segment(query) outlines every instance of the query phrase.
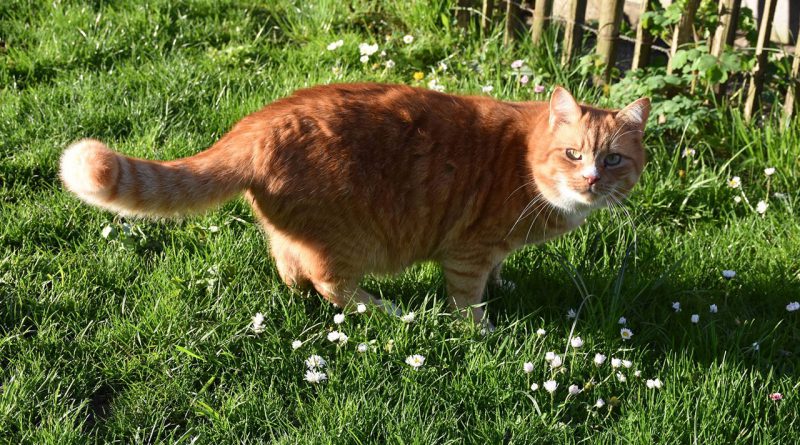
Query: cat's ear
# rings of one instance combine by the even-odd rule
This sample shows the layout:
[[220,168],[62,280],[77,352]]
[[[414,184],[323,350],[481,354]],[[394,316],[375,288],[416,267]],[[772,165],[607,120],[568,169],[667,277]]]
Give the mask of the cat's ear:
[[549,112],[549,125],[552,130],[561,123],[571,124],[579,121],[582,113],[580,106],[569,92],[558,85],[554,90],[550,99]]
[[618,112],[615,117],[619,122],[629,124],[643,130],[647,121],[651,107],[649,98],[643,97],[630,104]]

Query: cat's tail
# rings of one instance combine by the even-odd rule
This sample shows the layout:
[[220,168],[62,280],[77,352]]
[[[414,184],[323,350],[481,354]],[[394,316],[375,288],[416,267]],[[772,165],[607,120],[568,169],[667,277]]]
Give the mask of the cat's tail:
[[227,201],[248,187],[252,179],[253,161],[251,151],[243,147],[235,147],[223,139],[209,149],[194,156],[171,161],[161,162],[132,158],[116,153],[97,140],[83,139],[73,144],[63,152],[60,162],[60,177],[65,187],[87,203],[126,215],[168,217],[200,212]]

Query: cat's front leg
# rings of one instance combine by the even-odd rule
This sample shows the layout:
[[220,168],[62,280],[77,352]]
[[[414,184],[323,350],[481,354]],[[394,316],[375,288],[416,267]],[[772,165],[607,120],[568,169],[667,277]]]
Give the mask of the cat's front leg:
[[485,258],[478,258],[474,255],[465,254],[448,258],[441,261],[446,283],[449,303],[454,309],[471,319],[476,323],[486,323],[492,329],[491,322],[486,318],[482,300],[487,281],[493,269],[493,262]]

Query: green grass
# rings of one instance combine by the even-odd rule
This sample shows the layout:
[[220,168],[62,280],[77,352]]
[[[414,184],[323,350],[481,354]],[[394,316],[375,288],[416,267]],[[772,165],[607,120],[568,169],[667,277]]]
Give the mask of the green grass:
[[[573,68],[559,68],[554,35],[543,47],[502,48],[499,31],[485,38],[463,35],[451,24],[450,1],[176,1],[131,2],[14,0],[0,4],[0,175],[0,438],[3,443],[258,443],[798,443],[800,312],[787,312],[786,303],[800,299],[799,121],[783,129],[774,116],[757,125],[743,124],[738,109],[720,108],[712,126],[694,135],[662,132],[653,124],[647,139],[650,162],[625,215],[603,211],[593,215],[584,227],[545,246],[524,249],[507,260],[504,276],[517,282],[516,290],[489,290],[489,309],[499,328],[487,335],[445,313],[442,273],[433,265],[418,265],[400,276],[367,278],[364,287],[418,313],[416,321],[407,325],[385,314],[350,315],[341,327],[351,337],[347,346],[335,347],[324,338],[337,310],[316,296],[293,295],[281,284],[250,210],[240,199],[206,215],[177,222],[125,221],[82,204],[62,189],[56,177],[59,152],[78,137],[98,137],[126,154],[161,159],[190,155],[211,144],[242,116],[303,86],[338,81],[371,80],[425,85],[433,77],[454,93],[480,93],[480,86],[492,84],[495,97],[512,100],[545,99],[532,93],[532,84],[566,85],[581,99],[614,107]],[[564,352],[573,323],[564,314],[584,303],[573,329],[586,345],[567,354],[560,372],[549,371],[543,358],[546,351]],[[377,41],[397,65],[392,69],[359,63],[357,44]],[[778,169],[769,181],[768,211],[762,216],[732,198],[741,192],[727,187],[726,179],[737,174],[751,205],[767,197],[767,166]],[[316,352],[328,360],[328,381],[316,386],[303,381],[304,358]],[[634,361],[625,383],[618,382],[608,364],[596,369],[591,360],[595,352]],[[520,87],[508,64],[522,58],[531,70],[532,83]],[[528,387],[553,377],[560,385],[553,397]],[[265,314],[265,331],[257,335],[247,328],[252,314]],[[625,316],[635,336],[626,343],[620,339],[618,317]],[[424,354],[426,364],[416,372],[403,363],[406,355]],[[662,390],[647,389],[643,380],[658,377],[666,384]],[[595,385],[568,399],[567,385]],[[375,349],[359,355],[356,344],[373,340]],[[325,49],[328,43],[342,38],[346,45],[333,53]],[[592,409],[598,397],[618,405]],[[736,279],[724,281],[721,270],[735,269]],[[114,227],[120,235],[101,237],[105,226]],[[785,394],[781,403],[767,399],[772,391]],[[685,148],[697,149],[694,159],[680,157]],[[536,364],[533,374],[521,372],[525,361]],[[421,83],[411,79],[416,70],[427,74]],[[412,45],[401,43],[405,33],[416,36]],[[294,352],[290,345],[295,338],[306,342]],[[673,312],[672,301],[681,301],[682,312]]]

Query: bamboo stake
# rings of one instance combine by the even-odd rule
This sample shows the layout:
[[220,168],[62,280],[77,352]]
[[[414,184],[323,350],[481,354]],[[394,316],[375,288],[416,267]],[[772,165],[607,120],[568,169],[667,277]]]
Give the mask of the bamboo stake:
[[652,36],[649,31],[644,28],[642,17],[650,8],[650,0],[642,0],[639,19],[636,32],[636,39],[632,64],[632,69],[644,68],[649,63],[652,43]]
[[752,117],[755,105],[763,87],[764,70],[766,66],[768,53],[763,50],[768,43],[775,11],[776,0],[765,0],[760,22],[758,38],[755,51],[756,63],[750,79],[745,103],[744,114],[744,119],[749,122]]
[[795,35],[795,49],[789,85],[783,108],[784,118],[784,126],[789,124],[791,118],[794,113],[797,100],[796,92],[798,85],[800,82],[800,22]]
[[680,46],[688,42],[693,37],[693,29],[694,17],[699,6],[700,0],[688,0],[686,7],[686,11],[682,14],[679,22],[674,31],[671,46],[669,63],[668,61],[667,73],[671,74],[673,70],[672,61],[675,54],[678,50]]
[[567,19],[565,25],[564,48],[562,54],[561,64],[565,65],[572,59],[573,55],[579,52],[583,36],[583,26],[585,19],[587,0],[571,0],[569,7]]
[[522,28],[522,12],[517,0],[505,0],[506,4],[506,24],[503,41],[504,45],[510,45],[513,41],[517,39]]
[[599,25],[596,51],[603,65],[603,72],[601,76],[595,76],[595,83],[600,85],[609,83],[612,70],[615,60],[615,48],[619,30],[619,25],[623,4],[623,0],[603,0],[601,6],[599,20]]
[[483,0],[482,5],[481,13],[480,26],[481,32],[485,35],[491,25],[492,21],[492,16],[494,8],[494,0]]
[[546,20],[551,16],[552,6],[552,0],[535,0],[535,4],[533,14],[533,19],[531,27],[531,33],[532,43],[535,45],[539,43],[543,34]]
[[726,46],[732,46],[734,41],[738,22],[738,18],[741,4],[741,0],[719,0],[718,14],[720,23],[715,32],[712,45],[711,54],[716,57],[720,57]]

